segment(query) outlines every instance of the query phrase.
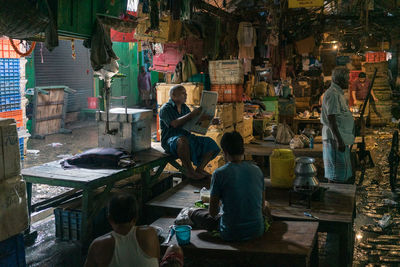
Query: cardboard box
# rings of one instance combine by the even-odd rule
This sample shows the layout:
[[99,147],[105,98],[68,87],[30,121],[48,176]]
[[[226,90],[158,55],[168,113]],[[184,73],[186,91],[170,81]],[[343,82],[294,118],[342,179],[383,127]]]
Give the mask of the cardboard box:
[[0,181],[19,175],[21,170],[19,140],[16,125],[14,119],[6,119],[0,118]]
[[20,233],[27,229],[28,225],[28,213],[26,191],[26,186],[25,182],[20,175],[8,179],[0,182],[0,242],[10,237]]
[[225,161],[223,156],[221,155],[218,156],[207,164],[205,168],[205,172],[206,171],[211,174],[217,169],[225,165]]
[[221,104],[216,106],[216,113],[215,117],[218,117],[220,120],[220,125],[216,126],[216,128],[222,128],[224,129],[229,127],[233,125],[233,104]]
[[247,137],[248,136],[253,135],[253,117],[248,116],[244,116],[243,119],[243,138]]
[[243,121],[244,105],[244,103],[243,102],[233,103],[233,123],[237,123]]

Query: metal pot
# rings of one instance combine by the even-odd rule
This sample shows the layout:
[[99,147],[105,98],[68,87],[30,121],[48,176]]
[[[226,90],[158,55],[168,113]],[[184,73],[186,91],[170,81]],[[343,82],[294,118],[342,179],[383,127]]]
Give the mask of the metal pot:
[[300,157],[296,159],[295,173],[296,177],[293,183],[293,187],[296,192],[301,192],[305,193],[309,192],[313,192],[319,188],[319,181],[316,177],[317,173],[317,170],[314,164],[315,161],[314,158],[306,157]]
[[317,170],[314,164],[315,160],[314,158],[308,157],[299,157],[297,158],[296,159],[296,164],[294,172],[295,170],[296,177],[299,176],[316,176],[317,172]]

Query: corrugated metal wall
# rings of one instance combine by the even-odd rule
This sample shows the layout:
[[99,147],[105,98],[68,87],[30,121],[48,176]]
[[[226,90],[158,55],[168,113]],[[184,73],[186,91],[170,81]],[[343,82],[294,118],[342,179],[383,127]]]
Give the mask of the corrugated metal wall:
[[40,42],[36,47],[34,53],[34,60],[36,79],[36,86],[65,85],[77,91],[75,94],[69,94],[67,112],[74,112],[87,107],[87,97],[93,96],[93,74],[90,62],[90,57],[89,50],[83,46],[83,41],[79,40],[75,40],[76,60],[72,58],[71,41],[60,41],[58,46],[50,53]]

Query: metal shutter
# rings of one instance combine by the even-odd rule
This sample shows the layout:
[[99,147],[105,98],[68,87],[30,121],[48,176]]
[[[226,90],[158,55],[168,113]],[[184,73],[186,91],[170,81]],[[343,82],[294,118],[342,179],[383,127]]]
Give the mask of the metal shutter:
[[87,107],[87,97],[93,96],[93,72],[90,63],[90,55],[89,50],[83,46],[83,41],[79,40],[75,40],[76,60],[72,58],[71,42],[69,41],[60,40],[59,45],[51,53],[46,49],[43,43],[39,43],[36,47],[34,53],[34,57],[36,81],[36,86],[65,85],[77,91],[75,94],[69,94],[68,101],[67,112],[74,112]]

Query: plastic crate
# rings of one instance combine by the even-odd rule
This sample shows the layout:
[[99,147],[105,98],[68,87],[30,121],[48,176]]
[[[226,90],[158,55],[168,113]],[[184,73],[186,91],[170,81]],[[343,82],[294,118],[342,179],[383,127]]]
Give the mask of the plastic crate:
[[0,76],[3,77],[20,77],[20,61],[19,59],[9,58],[0,58]]
[[0,94],[0,105],[15,104],[20,104],[21,102],[21,96],[19,92],[18,93]]
[[19,234],[0,242],[0,266],[26,267],[25,255],[25,252],[24,239],[22,234]]
[[0,76],[0,94],[19,93],[20,91],[20,80],[19,76],[17,77],[6,77]]
[[20,152],[21,160],[24,160],[24,137],[20,137],[22,138],[19,138],[19,144]]
[[[80,240],[82,236],[82,211],[78,210],[67,209],[59,208],[54,209],[55,220],[56,234],[56,238],[67,241],[68,240]],[[93,224],[93,233],[95,237],[103,235],[111,230],[107,220],[106,210],[104,207],[97,216],[95,216]]]
[[[20,58],[20,57],[15,51],[12,47],[9,39],[0,39],[0,58]],[[14,43],[18,42],[20,41],[14,41]]]
[[[17,123],[17,127],[22,127],[23,125],[23,117],[22,110],[20,109],[16,110],[8,111],[4,112],[0,112],[0,118],[13,118],[15,119]],[[10,105],[11,107],[11,104]]]
[[365,54],[366,60],[366,62],[381,62],[386,61],[386,52],[369,52]]

